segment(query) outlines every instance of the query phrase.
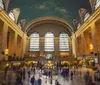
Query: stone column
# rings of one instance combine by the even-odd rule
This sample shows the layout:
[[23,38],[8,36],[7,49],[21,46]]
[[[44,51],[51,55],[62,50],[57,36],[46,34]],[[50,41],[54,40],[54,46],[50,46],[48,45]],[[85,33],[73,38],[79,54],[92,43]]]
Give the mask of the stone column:
[[14,56],[16,56],[16,53],[17,41],[18,34],[15,32],[14,39],[14,43],[13,41],[14,45]]
[[2,53],[3,55],[2,50],[2,46],[3,34],[3,27],[4,23],[0,20],[0,57],[1,55],[0,60],[2,60]]
[[21,50],[22,46],[21,45],[22,41],[20,36],[18,36],[17,39],[17,43],[16,52],[16,56],[21,57]]
[[23,34],[22,39],[22,56],[23,58],[26,52],[26,39],[25,34]]
[[91,30],[92,34],[91,32],[92,36],[92,40],[93,46],[94,58],[97,58],[98,60],[99,65],[100,63],[100,58],[98,54],[99,53],[98,50],[99,46],[98,45],[99,42],[97,42],[97,37],[100,37],[100,36],[96,36],[97,32],[96,34],[96,27],[95,23],[92,23],[91,26]]
[[[9,50],[8,54],[9,56],[13,56],[14,50],[14,43],[15,45],[14,40],[15,40],[14,37],[15,39],[14,35],[15,35],[13,31],[8,32],[10,33],[9,38],[9,43],[8,52]],[[9,29],[10,29],[10,28],[9,27]]]
[[26,43],[26,53],[28,53],[29,49],[29,38],[27,36]]
[[84,41],[85,41],[84,37],[84,33],[81,34],[82,44],[82,55],[85,55],[85,46]]
[[77,37],[77,55],[80,56],[82,55],[82,42],[81,35]]
[[94,50],[90,49],[90,44],[92,44],[92,40],[91,37],[92,39],[91,34],[91,30],[84,32],[84,37],[85,41],[84,39],[85,49],[85,53],[86,55],[90,55],[90,53]]
[[74,33],[72,36],[72,52],[74,57],[76,57],[76,49],[77,51],[76,44],[76,38]]
[[69,37],[69,57],[72,53],[72,39],[73,38]]
[[96,33],[96,28],[95,23],[92,23],[91,25],[91,29],[92,39],[93,47],[93,51],[94,53],[98,53],[98,48],[97,41],[96,36],[97,38]]
[[54,50],[55,48],[54,52],[55,50],[55,56],[58,56],[56,57],[60,56],[60,52],[59,45],[59,37],[55,37],[54,40]]
[[[7,36],[8,30],[8,26],[5,22],[3,26],[3,30],[2,43],[2,53],[5,53],[5,49],[7,49]],[[5,55],[3,55],[2,58],[3,60],[5,57]]]
[[19,57],[22,57],[21,53],[22,49],[22,38],[20,36],[20,41],[19,45],[20,49],[19,53]]
[[40,56],[44,56],[44,37],[40,37]]
[[24,42],[25,44],[24,40],[25,42],[24,38],[24,34],[23,33],[22,40],[22,47],[21,56],[24,57]]
[[[76,42],[76,55],[77,57],[79,53],[78,52],[78,47],[79,49],[78,42],[78,38],[76,37],[75,36]],[[73,44],[74,42],[75,40],[73,40]]]
[[22,56],[23,44],[22,40],[23,40],[21,36],[21,41],[20,45],[21,44],[20,54],[21,58]]

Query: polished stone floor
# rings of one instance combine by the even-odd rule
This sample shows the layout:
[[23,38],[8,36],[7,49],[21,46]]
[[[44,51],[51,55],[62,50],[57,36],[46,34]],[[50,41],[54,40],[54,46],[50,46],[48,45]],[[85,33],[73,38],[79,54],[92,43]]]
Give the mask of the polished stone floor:
[[[51,84],[50,83],[50,78],[49,77],[45,78],[47,77],[43,75],[40,77],[42,81],[42,85],[51,85],[55,85],[55,80],[58,80],[60,84],[61,85],[85,85],[85,82],[83,76],[84,76],[84,72],[86,72],[88,70],[93,78],[94,74],[94,71],[90,69],[82,68],[81,69],[77,69],[73,77],[73,80],[70,79],[70,76],[65,78],[64,78],[60,75],[53,76],[53,81],[52,79],[53,83]],[[27,79],[23,80],[23,85],[31,85],[30,80],[28,77],[28,75],[26,72],[26,78]],[[39,76],[39,74],[38,70],[36,70],[36,74],[35,75],[31,72],[31,77],[34,75],[36,80],[38,80]],[[1,83],[3,79],[3,72],[0,72],[0,85],[1,85]],[[100,85],[100,82],[96,82],[96,85]],[[72,68],[71,70],[73,70]]]
[[[63,78],[63,77],[59,75],[57,76],[53,76],[53,82],[54,83],[50,84],[50,79],[49,77],[45,78],[47,77],[43,75],[41,76],[42,84],[43,85],[55,85],[55,80],[58,80],[60,84],[61,85],[85,85],[85,82],[83,76],[84,76],[84,72],[86,72],[88,70],[93,78],[94,71],[93,71],[90,69],[83,68],[76,70],[76,71],[73,77],[73,80],[70,79],[70,76],[65,78]],[[27,77],[25,81],[23,81],[24,83],[24,85],[31,85],[29,80]],[[35,77],[36,81],[39,77],[39,74],[37,70],[36,72]],[[100,85],[100,82],[96,82],[96,85]],[[31,75],[32,76],[33,76],[32,72]],[[81,75],[80,73],[81,71]]]

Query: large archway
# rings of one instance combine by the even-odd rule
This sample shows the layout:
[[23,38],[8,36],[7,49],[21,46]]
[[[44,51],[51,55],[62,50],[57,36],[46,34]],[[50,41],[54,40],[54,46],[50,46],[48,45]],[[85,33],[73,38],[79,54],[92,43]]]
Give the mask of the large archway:
[[34,27],[35,27],[42,24],[48,24],[48,23],[52,24],[56,24],[63,27],[63,29],[64,27],[67,32],[68,32],[69,36],[70,34],[71,36],[74,31],[73,27],[68,23],[70,22],[67,22],[67,21],[57,17],[40,17],[42,18],[38,18],[32,21],[26,26],[24,30],[26,33],[26,34],[30,35],[29,31],[30,33],[30,30],[34,29]]
[[[71,50],[70,42],[71,38],[70,37],[73,33],[74,31],[71,25],[65,20],[55,17],[40,17],[42,18],[38,18],[32,21],[26,26],[24,30],[26,34],[30,37],[29,39],[31,40],[31,38],[30,35],[34,33],[35,32],[36,32],[40,35],[39,38],[39,43],[38,47],[39,45],[39,50],[37,51],[29,51],[31,55],[38,56],[46,56],[48,54],[52,54],[54,56],[68,56],[70,55],[72,51]],[[49,32],[52,33],[54,36],[54,43],[53,41],[54,45],[54,50],[52,51],[45,51],[45,34]],[[68,37],[64,36],[64,37],[65,38],[65,37],[69,39],[68,40],[66,39],[62,39],[64,40],[62,41],[64,45],[64,46],[62,44],[60,47],[60,40],[59,35],[62,33],[64,33],[68,35]],[[34,46],[34,43],[32,44],[30,41],[29,45],[29,49],[34,47],[31,46]],[[63,48],[66,50],[62,51],[60,50],[61,46],[63,46]],[[51,45],[50,42],[48,42],[50,47],[51,49]],[[65,41],[66,43],[67,41],[66,45],[65,47]],[[49,39],[46,41],[50,41]],[[32,42],[36,42],[34,41],[32,41]],[[69,48],[68,49],[68,50],[65,49]],[[36,45],[35,46],[36,48]]]

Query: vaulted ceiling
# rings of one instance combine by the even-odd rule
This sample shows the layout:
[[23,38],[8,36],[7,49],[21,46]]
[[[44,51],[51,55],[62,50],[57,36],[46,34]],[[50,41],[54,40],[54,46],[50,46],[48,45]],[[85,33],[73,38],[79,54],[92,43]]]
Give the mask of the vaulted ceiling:
[[10,0],[9,6],[8,13],[14,8],[20,8],[21,11],[19,17],[18,21],[22,20],[20,19],[25,19],[27,20],[27,24],[33,20],[37,18],[48,16],[53,16],[61,18],[68,21],[72,26],[72,22],[75,17],[76,19],[80,20],[79,16],[78,11],[80,8],[86,8],[91,14],[91,8],[89,2],[89,0]]

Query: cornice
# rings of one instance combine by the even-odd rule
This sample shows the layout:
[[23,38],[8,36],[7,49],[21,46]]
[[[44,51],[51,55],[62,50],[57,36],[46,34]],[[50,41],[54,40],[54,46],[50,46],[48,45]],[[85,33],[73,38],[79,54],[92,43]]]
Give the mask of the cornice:
[[91,27],[91,24],[94,23],[99,19],[100,19],[100,8],[98,8],[86,21],[79,27],[81,28],[77,28],[79,29],[75,32],[76,37],[80,36],[79,35],[90,27]]
[[25,27],[25,31],[26,33],[32,28],[35,26],[40,25],[38,24],[49,23],[55,23],[60,25],[66,27],[66,29],[68,29],[70,31],[71,35],[74,31],[71,25],[66,21],[62,19],[55,17],[40,17],[42,18],[38,18],[32,21]]
[[0,19],[5,23],[13,30],[16,32],[17,32],[17,34],[21,36],[22,38],[24,33],[24,37],[25,35],[27,38],[27,36],[18,26],[6,13],[1,7],[0,9]]

